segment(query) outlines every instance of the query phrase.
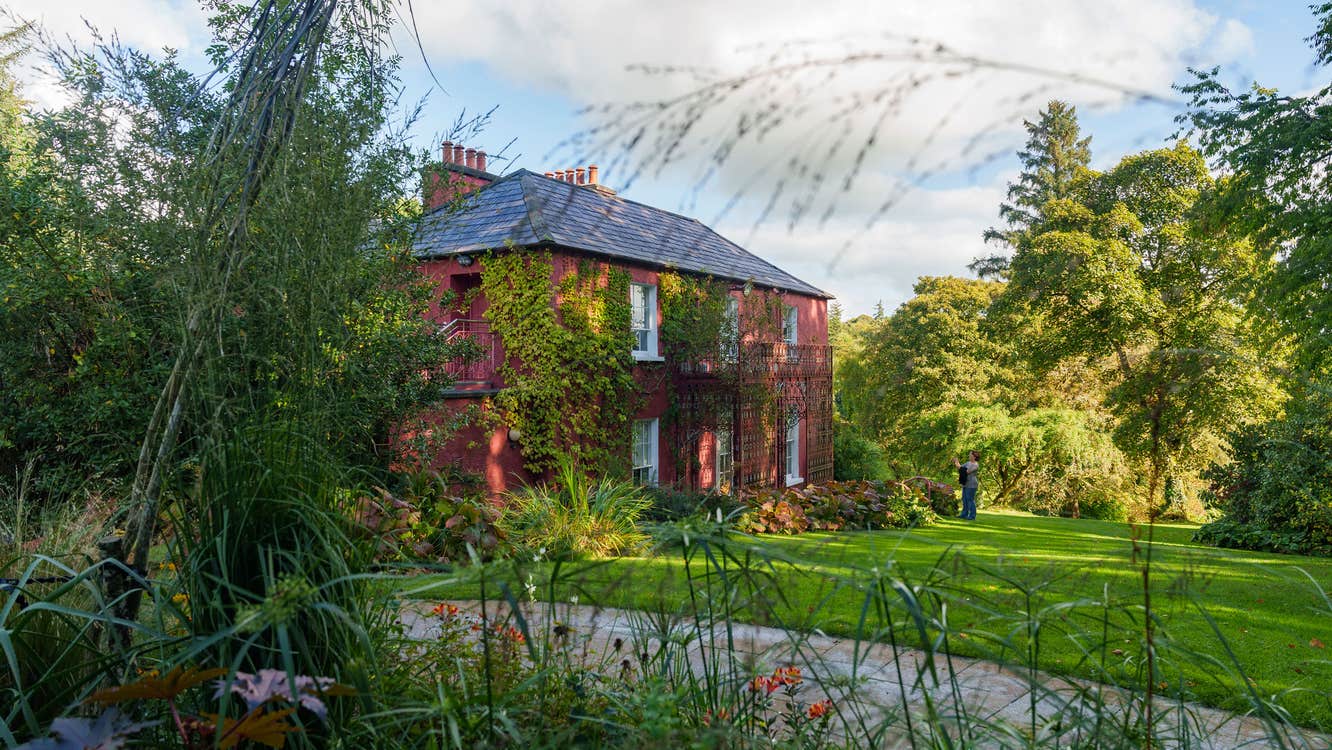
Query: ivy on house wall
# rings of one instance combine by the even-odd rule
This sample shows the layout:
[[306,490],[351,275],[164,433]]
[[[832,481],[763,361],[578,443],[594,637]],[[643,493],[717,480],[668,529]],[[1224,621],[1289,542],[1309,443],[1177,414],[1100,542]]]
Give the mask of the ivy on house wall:
[[658,275],[658,294],[662,309],[663,320],[660,331],[663,354],[668,359],[685,362],[711,361],[738,343],[738,327],[727,325],[727,309],[730,283],[711,277],[688,276],[673,272],[664,272]]
[[480,287],[490,305],[485,314],[503,344],[507,359],[499,368],[507,387],[494,397],[494,418],[518,432],[525,468],[537,474],[552,468],[563,458],[571,458],[586,467],[614,475],[627,475],[627,448],[631,441],[631,421],[641,399],[633,374],[633,335],[630,328],[629,274],[621,269],[589,261],[579,262],[576,271],[554,281],[554,266],[549,252],[510,252],[490,255],[483,264]]

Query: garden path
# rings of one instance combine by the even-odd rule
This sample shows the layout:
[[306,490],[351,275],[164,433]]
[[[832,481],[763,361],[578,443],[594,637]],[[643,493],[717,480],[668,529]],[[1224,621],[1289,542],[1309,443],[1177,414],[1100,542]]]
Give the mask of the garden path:
[[[636,611],[563,604],[534,603],[520,606],[526,629],[537,643],[557,643],[560,657],[610,675],[634,669],[640,653],[668,648],[699,675],[711,664],[741,683],[780,666],[798,666],[804,680],[799,698],[806,705],[827,697],[832,699],[849,725],[879,726],[886,718],[902,729],[879,741],[878,747],[909,747],[908,715],[920,737],[922,717],[937,716],[934,726],[971,728],[967,747],[1030,747],[1033,730],[1047,746],[1088,745],[1085,735],[1098,703],[1111,707],[1115,726],[1126,726],[1142,706],[1120,687],[1057,677],[987,660],[927,654],[918,650],[746,624],[717,622],[711,629],[692,620]],[[1155,747],[1222,750],[1273,747],[1332,749],[1332,738],[1252,716],[1241,716],[1199,705],[1158,698],[1154,703]],[[403,621],[411,638],[437,638],[441,623],[428,604],[413,604],[405,608]],[[514,615],[505,602],[490,602],[485,615],[492,621],[514,622]],[[480,601],[449,601],[468,617],[483,615]]]

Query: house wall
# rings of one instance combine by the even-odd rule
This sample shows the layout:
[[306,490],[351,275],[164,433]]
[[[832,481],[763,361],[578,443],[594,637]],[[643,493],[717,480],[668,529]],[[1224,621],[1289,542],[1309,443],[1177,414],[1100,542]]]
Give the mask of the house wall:
[[[515,486],[540,479],[524,470],[519,443],[510,440],[507,425],[491,429],[470,425],[445,444],[433,463],[437,469],[452,463],[484,477],[487,490],[494,497]],[[641,361],[634,370],[645,398],[634,419],[659,419],[658,476],[660,484],[673,484],[681,475],[664,429],[664,419],[673,402],[671,379],[663,361]],[[464,289],[471,284],[469,277],[478,277],[485,260],[477,253],[471,265],[463,266],[453,257],[426,261],[420,271],[435,282],[438,293],[429,315],[441,324],[454,318],[483,319],[489,302],[480,294],[462,314],[451,307],[443,308],[438,303],[448,289]],[[780,296],[782,303],[796,308],[798,344],[827,345],[827,303],[824,299],[770,290],[757,290],[753,293]],[[456,384],[443,416],[455,416],[467,409],[484,409],[487,397],[505,385],[497,374],[482,382]],[[588,258],[581,254],[551,249],[553,285],[577,270],[578,263]],[[716,450],[715,435],[708,431],[701,437],[695,458],[703,468],[699,479],[711,484]],[[660,270],[616,261],[612,264],[628,271],[632,282],[658,285]],[[808,419],[801,425],[801,477],[808,477]],[[496,363],[505,356],[496,336],[494,344]],[[658,331],[663,321],[659,298],[657,308]],[[625,447],[625,461],[629,460],[630,447]]]

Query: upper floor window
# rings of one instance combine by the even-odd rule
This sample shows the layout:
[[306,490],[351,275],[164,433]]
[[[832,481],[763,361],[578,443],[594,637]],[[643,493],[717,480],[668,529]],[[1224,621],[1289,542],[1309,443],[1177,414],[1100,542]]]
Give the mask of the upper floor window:
[[654,285],[634,283],[630,285],[631,319],[631,327],[635,337],[633,353],[637,358],[654,358],[658,355],[657,341],[656,289]]
[[782,339],[788,345],[792,346],[796,345],[798,340],[797,329],[797,309],[792,306],[783,306],[782,329]]
[[728,297],[719,333],[721,358],[723,362],[732,363],[738,361],[740,331],[739,333],[739,300],[733,297]]

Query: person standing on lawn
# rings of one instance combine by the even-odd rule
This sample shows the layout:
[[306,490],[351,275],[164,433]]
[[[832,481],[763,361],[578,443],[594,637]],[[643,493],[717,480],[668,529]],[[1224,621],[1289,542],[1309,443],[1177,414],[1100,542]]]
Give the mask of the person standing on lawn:
[[975,497],[978,487],[979,461],[980,455],[978,451],[972,450],[969,454],[969,460],[963,464],[956,457],[952,460],[959,473],[959,482],[962,487],[962,510],[960,518],[966,520],[975,520],[977,510]]

